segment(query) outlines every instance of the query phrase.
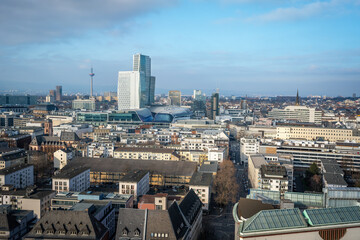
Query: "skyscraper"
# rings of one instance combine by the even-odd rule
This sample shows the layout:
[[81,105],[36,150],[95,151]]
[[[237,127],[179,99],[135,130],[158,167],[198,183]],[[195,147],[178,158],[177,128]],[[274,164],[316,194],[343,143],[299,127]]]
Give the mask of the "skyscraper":
[[211,99],[210,119],[211,119],[215,120],[217,115],[218,117],[219,115],[219,93],[213,93]]
[[141,108],[145,106],[147,101],[147,97],[145,83],[145,76],[144,72],[134,71],[120,71],[118,77],[118,110],[137,109]]
[[62,86],[56,86],[56,101],[61,101],[62,99]]
[[155,88],[155,77],[151,76],[151,58],[148,56],[139,53],[134,55],[133,56],[133,71],[136,71],[143,72],[145,76],[146,96],[146,101],[145,105],[150,105],[154,102]]
[[177,90],[172,90],[171,92],[170,90],[168,96],[170,101],[170,105],[181,106],[181,92]]

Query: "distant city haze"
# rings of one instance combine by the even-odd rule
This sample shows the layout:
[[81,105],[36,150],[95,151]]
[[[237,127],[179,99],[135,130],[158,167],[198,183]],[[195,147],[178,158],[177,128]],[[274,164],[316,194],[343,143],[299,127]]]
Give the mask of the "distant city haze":
[[152,76],[156,76],[156,85],[155,94],[167,94],[169,90],[180,90],[182,95],[191,95],[194,89],[199,89],[209,97],[218,87],[221,95],[258,96],[294,95],[297,88],[303,97],[311,95],[325,96],[350,96],[354,93],[360,94],[360,2],[356,0],[325,0],[321,1],[297,0],[286,1],[272,0],[222,0],[204,1],[186,0],[182,1],[170,0],[134,0],[130,1],[122,0],[84,1],[70,0],[49,2],[44,0],[33,1],[3,0],[0,10],[0,71],[0,94],[16,92],[45,95],[56,86],[62,86],[63,95],[77,93],[90,94],[90,69],[93,68],[95,74],[93,84],[94,95],[102,94],[107,91],[117,91],[118,71],[128,71],[132,69],[132,56],[138,52],[151,57]]

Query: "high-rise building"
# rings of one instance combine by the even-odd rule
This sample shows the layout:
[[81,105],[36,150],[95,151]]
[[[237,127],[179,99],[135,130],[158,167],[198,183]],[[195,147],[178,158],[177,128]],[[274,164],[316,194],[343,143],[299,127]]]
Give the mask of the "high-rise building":
[[56,86],[56,101],[61,101],[62,99],[62,86]]
[[168,95],[170,103],[170,105],[181,106],[181,92],[177,90],[171,90],[173,91],[169,91]]
[[210,119],[211,119],[215,120],[217,115],[218,117],[220,112],[219,109],[219,93],[213,93],[211,99],[211,104],[210,115]]
[[147,96],[145,80],[145,76],[144,72],[140,71],[120,71],[118,77],[118,110],[138,109],[144,107],[148,101]]
[[146,100],[145,105],[150,105],[154,102],[155,88],[155,77],[151,76],[151,58],[148,56],[139,53],[134,55],[133,56],[133,71],[143,72],[145,76],[146,96]]
[[55,98],[56,97],[55,90],[49,90],[49,95]]

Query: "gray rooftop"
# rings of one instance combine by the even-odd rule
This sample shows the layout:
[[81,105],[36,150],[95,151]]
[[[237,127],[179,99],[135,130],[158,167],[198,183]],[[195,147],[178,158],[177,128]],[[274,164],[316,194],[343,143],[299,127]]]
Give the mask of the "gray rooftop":
[[218,162],[216,161],[208,161],[204,162],[201,166],[200,165],[199,172],[210,173],[216,173],[218,169]]
[[0,175],[5,175],[13,173],[18,171],[29,167],[33,167],[33,165],[25,164],[19,164],[17,165],[16,165],[9,167],[1,169],[0,170]]
[[139,171],[131,172],[127,173],[121,180],[121,182],[138,182],[142,179],[144,178],[144,177],[148,172],[149,171],[141,170],[137,170]]
[[75,168],[80,167],[87,167],[91,169],[90,171],[103,172],[118,172],[123,173],[131,171],[142,170],[149,171],[151,175],[153,173],[165,175],[188,176],[192,176],[196,170],[197,164],[196,162],[178,161],[149,160],[118,159],[114,158],[96,158],[80,157],[76,157],[63,169],[66,170]]
[[332,185],[342,185],[347,186],[347,184],[342,175],[338,174],[328,173],[324,173],[323,176],[324,179],[327,184]]
[[263,155],[261,154],[253,154],[255,155],[250,155],[250,159],[249,160],[251,159],[255,168],[259,168],[263,165],[266,165],[267,163]]
[[58,174],[54,176],[53,175],[53,179],[70,179],[77,176],[78,175],[91,168],[87,167],[80,167],[81,166],[77,167],[64,169]]
[[202,186],[210,186],[212,182],[212,173],[209,173],[195,172],[192,177],[190,181],[189,185]]

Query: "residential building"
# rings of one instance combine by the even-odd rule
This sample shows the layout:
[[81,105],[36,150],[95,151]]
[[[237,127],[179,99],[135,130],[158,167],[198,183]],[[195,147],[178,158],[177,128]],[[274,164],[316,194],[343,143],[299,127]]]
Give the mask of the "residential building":
[[67,165],[70,160],[74,157],[74,153],[72,149],[68,148],[66,149],[61,149],[54,152],[54,168],[60,170]]
[[16,165],[20,164],[25,163],[27,162],[27,158],[25,150],[20,148],[12,147],[11,148],[5,147],[1,147],[0,150],[0,169],[7,168]]
[[180,156],[176,152],[174,149],[158,148],[152,148],[132,147],[120,147],[115,149],[114,154],[114,158],[125,159],[147,160],[168,160],[178,161],[180,160]]
[[145,195],[141,196],[138,202],[138,209],[158,210],[167,210],[168,206],[168,194],[166,193],[158,193],[154,195]]
[[140,170],[135,172],[130,172],[123,177],[119,182],[119,194],[129,194],[134,195],[135,200],[138,196],[140,196],[146,194],[149,190],[150,189],[149,182],[149,172],[144,170]]
[[0,186],[7,185],[12,185],[16,188],[26,188],[26,187],[34,185],[34,167],[33,165],[23,164],[18,164],[20,165],[16,165],[6,168],[0,169]]
[[21,239],[30,229],[31,222],[32,222],[34,217],[33,215],[33,211],[25,210],[13,210],[10,205],[1,205],[0,208],[0,217],[2,225],[1,227],[0,236],[1,239],[5,239],[14,240]]
[[50,210],[51,203],[51,199],[55,196],[55,191],[47,190],[39,190],[37,191],[29,192],[29,191],[25,193],[25,194],[18,198],[16,208],[18,209],[27,210],[31,210],[35,213],[34,214],[38,219],[42,218],[45,214],[47,212]]
[[78,167],[80,168],[68,169],[63,169],[59,174],[55,175],[52,179],[52,190],[57,191],[55,192],[70,191],[77,191],[79,192],[87,190],[90,186],[90,169],[86,167]]
[[169,105],[180,106],[181,106],[181,91],[176,90],[172,90],[170,91],[169,91],[168,95],[169,101]]
[[248,164],[248,159],[250,154],[255,154],[259,153],[260,149],[260,140],[256,138],[241,138],[240,141],[240,159],[243,165],[244,164],[246,167]]
[[43,239],[78,239],[85,238],[91,240],[104,240],[109,239],[109,229],[105,226],[90,213],[86,211],[72,211],[58,210],[49,212],[37,222],[33,229],[25,236],[24,240]]
[[201,202],[192,189],[179,204],[176,201],[172,203],[168,210],[128,209],[120,209],[116,235],[116,239],[128,238],[129,239],[185,239],[194,240],[198,238],[201,231],[202,219],[202,213]]
[[195,172],[192,177],[189,184],[189,189],[193,189],[201,201],[203,210],[204,210],[208,211],[211,197],[211,193],[212,189],[211,188],[212,182],[212,178],[213,174],[211,173]]
[[93,142],[87,146],[87,157],[102,158],[113,157],[114,155],[114,144],[111,142]]

